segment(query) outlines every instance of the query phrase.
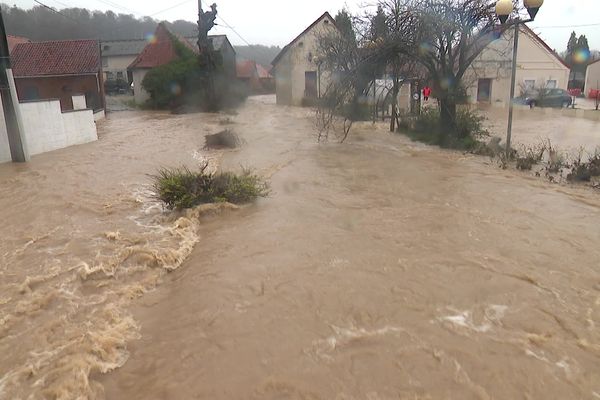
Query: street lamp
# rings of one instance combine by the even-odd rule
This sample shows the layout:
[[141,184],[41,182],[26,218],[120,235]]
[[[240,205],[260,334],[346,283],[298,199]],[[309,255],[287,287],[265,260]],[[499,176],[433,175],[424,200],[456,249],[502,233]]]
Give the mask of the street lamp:
[[512,0],[498,0],[496,4],[496,13],[500,21],[504,25],[514,25],[514,34],[513,53],[512,66],[511,85],[509,107],[509,115],[507,133],[507,142],[506,147],[507,157],[510,157],[513,119],[513,101],[515,94],[517,62],[517,56],[519,39],[520,25],[534,20],[540,8],[543,4],[545,0],[524,0],[524,4],[531,18],[527,20],[522,20],[518,18],[512,21],[508,22],[509,17],[513,13],[514,9]]

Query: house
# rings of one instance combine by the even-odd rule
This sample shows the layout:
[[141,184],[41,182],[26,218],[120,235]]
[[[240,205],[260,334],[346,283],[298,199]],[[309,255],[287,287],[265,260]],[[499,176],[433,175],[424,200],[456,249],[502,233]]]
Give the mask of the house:
[[[474,61],[463,79],[470,102],[504,106],[509,103],[511,80],[513,39],[514,32],[510,29],[498,39],[489,44],[479,56]],[[517,58],[517,85],[516,96],[531,88],[560,88],[566,90],[569,82],[570,69],[563,59],[544,42],[538,35],[525,25],[521,25]]]
[[[187,38],[171,33],[163,23],[160,23],[157,28],[151,41],[147,42],[140,54],[134,60],[127,68],[131,75],[134,87],[134,96],[136,103],[141,104],[146,102],[150,97],[149,93],[145,91],[142,85],[143,80],[147,73],[152,69],[169,63],[179,58],[176,47],[176,41],[196,53],[199,51],[196,43],[196,38]],[[214,49],[222,54],[223,62],[223,66],[226,76],[232,79],[236,77],[235,50],[225,35],[208,36],[212,41]]]
[[102,66],[105,81],[111,81],[121,79],[131,83],[132,77],[128,75],[128,68],[143,50],[147,43],[145,39],[135,39],[131,40],[101,41],[101,48]]
[[276,86],[277,105],[301,105],[305,102],[320,97],[321,88],[326,87],[329,79],[328,74],[322,74],[317,63],[318,43],[319,36],[338,31],[334,20],[328,12],[326,12],[301,33],[280,52],[272,62]]
[[600,59],[588,64],[585,85],[585,90],[588,96],[589,96],[592,91],[595,91],[596,94],[600,88]]
[[267,93],[275,93],[275,80],[273,76],[266,67],[260,64],[256,64],[257,74],[264,92]]
[[[209,38],[212,42],[214,50],[219,52],[221,54],[223,63],[223,69],[226,77],[230,79],[236,79],[236,58],[237,56],[233,46],[228,39],[227,35],[210,35]],[[198,38],[194,37],[195,38],[187,38],[192,45],[196,47]]]
[[169,63],[179,58],[176,41],[190,50],[197,53],[198,49],[191,44],[185,39],[170,32],[163,23],[160,23],[157,28],[151,41],[146,44],[142,51],[129,66],[127,70],[131,72],[134,89],[134,96],[136,103],[141,104],[145,103],[150,98],[150,94],[143,88],[142,83],[147,73],[152,69]]
[[59,99],[37,100],[20,102],[16,101],[16,81],[9,76],[8,83],[16,114],[20,135],[20,144],[12,143],[7,132],[3,106],[0,105],[0,163],[12,161],[11,147],[15,146],[23,151],[26,159],[28,155],[35,155],[75,145],[82,144],[98,140],[96,119],[103,116],[103,112],[96,113],[86,105],[86,99],[84,95],[73,95],[71,101],[74,106],[73,110],[65,111],[61,110],[61,103]]
[[9,50],[9,54],[12,54],[13,51],[16,46],[17,45],[23,43],[28,43],[32,42],[27,38],[18,36],[11,35],[7,35],[7,39]]
[[16,45],[11,56],[13,69],[18,97],[21,102],[37,100],[59,99],[62,111],[74,110],[73,96],[84,95],[86,108],[97,110],[104,110],[104,104],[103,77],[101,64],[99,43],[95,40],[68,40],[66,41],[31,42],[21,43]]
[[245,84],[249,92],[254,93],[269,93],[273,91],[275,86],[273,77],[266,68],[252,60],[238,60],[237,65],[237,79]]

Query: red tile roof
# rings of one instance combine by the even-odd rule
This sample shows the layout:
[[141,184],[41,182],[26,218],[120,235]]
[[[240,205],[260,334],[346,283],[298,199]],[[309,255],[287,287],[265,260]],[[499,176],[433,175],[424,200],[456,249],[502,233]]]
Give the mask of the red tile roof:
[[238,78],[251,78],[257,76],[256,65],[255,61],[249,60],[238,60],[236,63],[236,70]]
[[14,77],[46,76],[51,75],[72,75],[93,74],[99,72],[101,67],[99,44],[97,40],[71,40],[67,41],[55,41],[28,43],[21,43],[16,46],[11,56]]
[[161,23],[158,26],[152,38],[133,62],[128,68],[130,69],[143,68],[154,68],[168,63],[178,58],[175,46],[173,42],[173,38],[177,39],[182,44],[191,50],[197,53],[198,49],[191,45],[188,41],[181,37],[173,34]]
[[8,35],[7,36],[7,40],[9,49],[9,53],[12,53],[17,44],[26,43],[32,42],[27,38],[18,36]]
[[256,65],[258,76],[261,79],[265,79],[274,78],[266,68],[259,64],[256,64]]

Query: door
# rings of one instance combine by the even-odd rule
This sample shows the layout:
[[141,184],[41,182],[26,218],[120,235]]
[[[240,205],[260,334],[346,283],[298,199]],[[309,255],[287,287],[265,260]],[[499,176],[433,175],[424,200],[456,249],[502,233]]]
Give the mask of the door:
[[491,79],[479,79],[478,84],[477,101],[480,102],[490,103],[491,101],[491,86],[492,84]]
[[315,71],[306,71],[305,74],[305,97],[308,98],[317,98],[317,72]]

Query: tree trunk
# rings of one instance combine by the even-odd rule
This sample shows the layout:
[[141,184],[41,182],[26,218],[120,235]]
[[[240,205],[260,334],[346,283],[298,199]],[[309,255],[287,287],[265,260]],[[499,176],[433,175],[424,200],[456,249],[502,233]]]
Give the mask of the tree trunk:
[[456,110],[457,106],[455,101],[450,99],[446,97],[447,98],[440,98],[440,137],[443,139],[447,138],[450,134],[454,134],[456,131]]
[[398,114],[397,105],[399,89],[399,81],[397,77],[395,76],[393,81],[392,100],[392,112],[390,124],[390,132],[395,132],[396,128],[396,123],[398,119]]

